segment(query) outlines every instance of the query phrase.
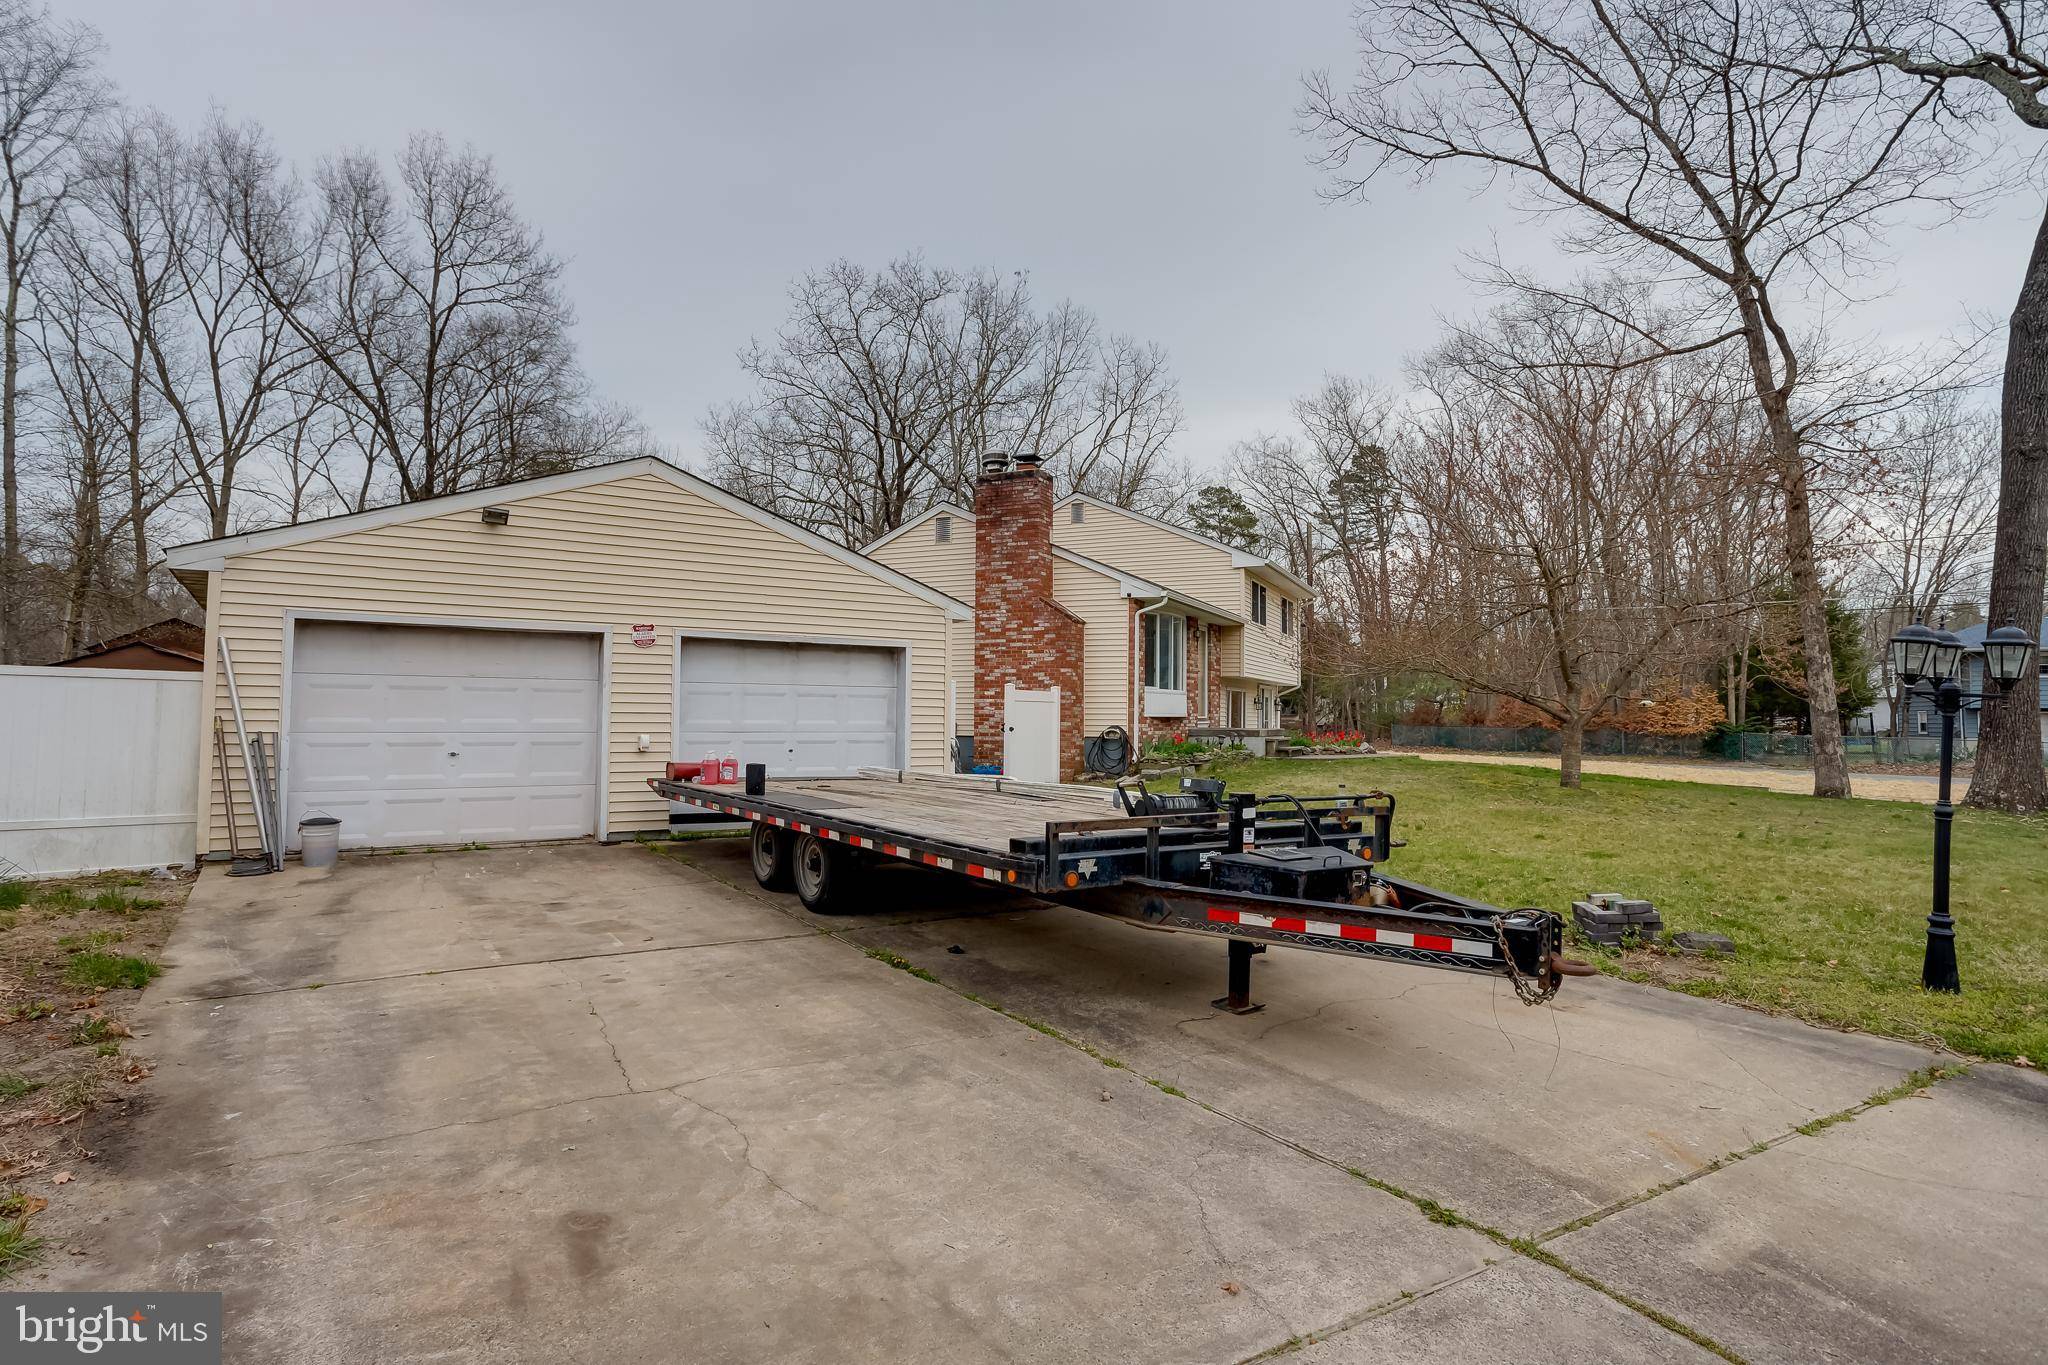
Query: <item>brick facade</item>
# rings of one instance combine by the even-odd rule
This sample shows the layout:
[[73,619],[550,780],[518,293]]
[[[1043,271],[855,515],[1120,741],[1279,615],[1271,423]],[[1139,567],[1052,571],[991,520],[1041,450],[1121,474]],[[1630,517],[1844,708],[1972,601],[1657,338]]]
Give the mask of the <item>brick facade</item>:
[[1032,689],[1056,687],[1060,690],[1060,778],[1069,779],[1081,770],[1083,734],[1082,677],[1083,621],[1054,601],[1051,521],[1054,498],[1051,478],[1034,462],[1019,462],[1015,467],[984,474],[975,487],[975,687],[973,722],[976,763],[1000,763],[1003,748],[1005,684]]
[[[1226,696],[1220,665],[1223,627],[1190,617],[1185,618],[1186,638],[1185,673],[1187,713],[1184,717],[1166,718],[1143,717],[1140,723],[1140,738],[1146,743],[1170,738],[1175,733],[1224,725]],[[1142,676],[1143,631],[1134,634],[1134,669]]]

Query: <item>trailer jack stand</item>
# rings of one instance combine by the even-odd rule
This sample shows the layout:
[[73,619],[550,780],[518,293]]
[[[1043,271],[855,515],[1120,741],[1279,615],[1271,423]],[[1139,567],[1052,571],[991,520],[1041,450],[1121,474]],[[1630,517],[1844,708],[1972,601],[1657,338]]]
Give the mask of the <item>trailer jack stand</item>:
[[1212,1001],[1212,1007],[1240,1015],[1253,1013],[1263,1009],[1264,1005],[1250,1000],[1251,960],[1255,954],[1264,954],[1267,945],[1234,938],[1228,940],[1227,983],[1227,994]]

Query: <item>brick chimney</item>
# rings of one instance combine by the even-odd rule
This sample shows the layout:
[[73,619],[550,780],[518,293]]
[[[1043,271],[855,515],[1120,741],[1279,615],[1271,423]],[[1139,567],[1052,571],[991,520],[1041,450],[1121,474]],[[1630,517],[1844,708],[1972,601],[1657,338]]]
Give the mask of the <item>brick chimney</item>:
[[974,726],[976,762],[1000,763],[1003,750],[1005,684],[1032,689],[1058,687],[1061,701],[1060,775],[1064,780],[1081,770],[1083,622],[1054,601],[1051,529],[1054,488],[1037,455],[986,456],[975,490],[975,673]]

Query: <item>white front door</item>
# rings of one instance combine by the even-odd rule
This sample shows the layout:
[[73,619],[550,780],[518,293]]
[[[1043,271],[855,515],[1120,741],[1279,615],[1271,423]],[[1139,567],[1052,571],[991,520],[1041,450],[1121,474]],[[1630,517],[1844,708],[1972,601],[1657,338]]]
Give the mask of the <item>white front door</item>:
[[1004,698],[1004,738],[1002,761],[1003,775],[1023,781],[1054,783],[1059,781],[1060,690],[1056,688],[1038,690],[1017,688],[1014,684],[1006,684]]
[[296,847],[298,820],[314,812],[338,817],[344,847],[571,838],[595,831],[602,682],[597,638],[592,635],[307,621],[297,624],[293,644],[286,763],[285,836]]
[[863,767],[906,767],[902,717],[902,652],[885,647],[683,639],[676,686],[675,758],[685,762],[701,760],[707,752],[765,764],[769,778],[851,775]]

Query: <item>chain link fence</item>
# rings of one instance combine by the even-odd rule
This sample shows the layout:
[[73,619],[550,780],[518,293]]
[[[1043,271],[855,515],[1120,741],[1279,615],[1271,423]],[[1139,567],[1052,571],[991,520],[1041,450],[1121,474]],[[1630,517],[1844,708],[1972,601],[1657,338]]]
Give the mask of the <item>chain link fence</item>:
[[[1583,752],[1588,756],[1632,756],[1674,758],[1702,758],[1785,766],[1811,766],[1812,737],[1793,733],[1730,733],[1696,737],[1650,736],[1605,729],[1585,733]],[[1558,753],[1562,744],[1559,732],[1539,727],[1459,726],[1396,724],[1390,728],[1393,746],[1499,753]],[[1939,735],[1850,735],[1844,737],[1845,755],[1852,766],[1908,767],[1939,764]],[[1975,757],[1977,738],[1958,734],[1955,741],[1955,760],[1965,764]],[[2044,761],[2048,761],[2048,741],[2044,741]]]
[[[1485,752],[1526,753],[1559,753],[1561,746],[1560,732],[1539,727],[1396,725],[1391,728],[1392,743],[1397,747],[1423,747]],[[1704,746],[1701,737],[1671,737],[1633,734],[1617,730],[1603,729],[1585,733],[1583,753],[1589,756],[1629,756],[1698,758],[1712,755]]]
[[[1737,761],[1810,766],[1813,752],[1811,735],[1776,733],[1732,733],[1717,737],[1706,751],[1711,756]],[[1849,762],[1887,766],[1938,765],[1941,740],[1938,735],[1877,736],[1852,734],[1844,737],[1844,750]],[[1974,759],[1977,738],[1958,734],[1955,740],[1955,758],[1959,763]]]

